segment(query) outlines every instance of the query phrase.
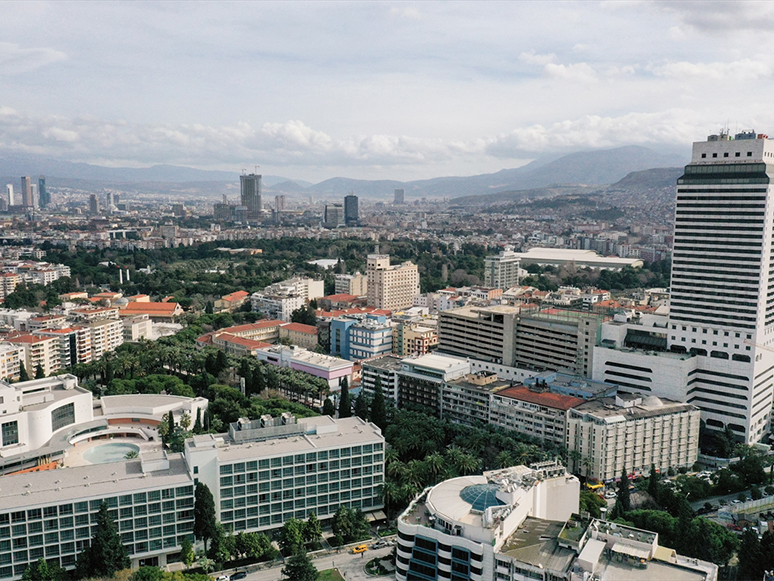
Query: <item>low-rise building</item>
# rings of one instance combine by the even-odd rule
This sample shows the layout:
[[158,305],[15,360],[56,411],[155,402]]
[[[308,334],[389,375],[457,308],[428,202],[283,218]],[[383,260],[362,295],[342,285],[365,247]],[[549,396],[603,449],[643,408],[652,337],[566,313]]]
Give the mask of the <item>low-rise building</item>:
[[143,302],[135,301],[128,303],[122,307],[119,313],[121,317],[132,317],[142,314],[146,314],[155,322],[169,322],[185,313],[182,308],[178,303],[172,302]]
[[299,347],[279,345],[266,345],[263,347],[255,350],[254,355],[261,361],[282,367],[287,367],[304,372],[327,381],[331,391],[339,391],[341,380],[346,377],[349,381],[353,372],[353,363],[343,359],[313,352]]
[[217,312],[231,312],[238,309],[249,300],[250,295],[247,291],[241,290],[223,296],[214,302],[214,310]]
[[124,336],[124,342],[137,342],[142,339],[151,340],[153,337],[153,323],[148,314],[143,314],[132,317],[123,318]]
[[367,295],[368,281],[367,276],[360,273],[359,271],[354,274],[338,274],[334,275],[335,285],[335,294],[345,294],[357,296],[359,297]]
[[566,446],[570,453],[570,462],[573,472],[604,481],[619,477],[624,470],[631,474],[649,473],[652,464],[662,471],[672,468],[690,467],[697,461],[699,450],[700,409],[692,405],[650,396],[620,394],[613,398],[603,398],[584,402],[569,411]]
[[318,328],[314,326],[298,323],[290,323],[282,325],[279,329],[279,339],[286,339],[294,345],[307,349],[312,350],[316,348],[318,343]]

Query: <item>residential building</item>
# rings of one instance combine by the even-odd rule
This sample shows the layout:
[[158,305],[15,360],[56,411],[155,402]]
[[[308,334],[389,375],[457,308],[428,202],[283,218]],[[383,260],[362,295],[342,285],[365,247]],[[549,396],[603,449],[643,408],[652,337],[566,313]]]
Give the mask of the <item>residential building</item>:
[[389,401],[395,406],[398,400],[398,374],[402,367],[402,358],[389,355],[376,358],[365,360],[361,362],[361,388],[368,394],[373,395],[375,388],[377,378],[380,380],[385,399]]
[[392,350],[392,327],[386,316],[373,314],[336,317],[330,320],[330,353],[349,360],[360,360],[390,354]]
[[57,339],[40,335],[26,334],[17,334],[8,337],[6,340],[10,343],[24,348],[24,361],[25,368],[30,377],[34,376],[39,365],[46,376],[52,375],[61,368],[61,362]]
[[260,219],[262,209],[261,186],[261,175],[253,174],[243,175],[240,176],[240,194],[241,206],[246,207],[247,219]]
[[[570,569],[575,556],[573,551],[559,546],[555,537],[550,543],[543,539],[551,521],[561,530],[562,524],[578,511],[580,483],[561,466],[552,462],[519,466],[485,472],[481,475],[459,477],[444,481],[422,492],[398,518],[398,539],[396,559],[396,579],[400,581],[415,579],[472,579],[491,580],[534,579],[547,580],[570,579]],[[533,544],[546,545],[548,550],[533,551],[533,555],[520,555],[511,549],[512,544],[525,541],[526,532]],[[535,573],[530,574],[532,567],[518,568],[522,576],[514,577],[510,575],[511,566],[521,562],[520,558],[542,559],[545,563],[534,563]]]
[[318,341],[318,330],[316,326],[309,325],[298,323],[290,323],[282,325],[279,329],[279,339],[288,339],[292,344],[306,349],[313,350],[317,347]]
[[507,387],[493,393],[490,408],[490,423],[560,447],[565,446],[567,431],[567,420],[570,409],[583,403],[582,399],[567,395],[552,393],[547,386],[534,385],[530,387],[522,386]]
[[264,292],[253,293],[251,299],[252,310],[272,319],[279,319],[283,321],[290,321],[292,313],[306,304],[305,299],[299,295],[295,294],[276,294]]
[[93,361],[93,355],[91,345],[91,333],[87,327],[77,327],[55,328],[42,329],[35,332],[37,335],[56,339],[57,343],[56,347],[59,361],[58,365],[58,369],[66,369],[74,365],[82,363],[87,363]]
[[335,294],[345,294],[357,296],[367,296],[368,282],[367,276],[360,273],[359,271],[354,274],[338,274],[334,275],[335,285]]
[[394,190],[394,197],[393,204],[397,205],[401,205],[405,203],[405,191],[402,187]]
[[78,326],[79,328],[88,330],[90,337],[92,360],[97,360],[101,358],[104,353],[113,351],[124,342],[124,326],[122,321],[118,319],[103,319],[105,320],[92,321]]
[[455,423],[470,425],[481,423],[486,424],[490,422],[490,404],[493,392],[509,387],[509,382],[501,380],[494,372],[479,372],[468,374],[460,378],[448,381],[442,386],[441,401],[441,416]]
[[364,302],[361,296],[349,294],[335,294],[323,297],[317,300],[318,308],[324,311],[334,311],[352,308],[358,306],[362,306]]
[[367,256],[367,281],[368,305],[374,306],[381,309],[398,310],[413,306],[413,297],[420,292],[418,267],[409,261],[399,265],[390,265],[390,255],[372,254]]
[[29,176],[23,176],[21,179],[21,191],[22,205],[27,208],[31,208],[34,207],[34,196],[33,198],[31,179]]
[[520,265],[519,255],[513,251],[511,247],[507,247],[497,255],[486,257],[484,271],[484,286],[498,288],[504,290],[518,285],[520,279],[519,275]]
[[612,397],[616,395],[619,388],[616,384],[609,382],[595,381],[573,375],[551,371],[546,371],[524,379],[523,384],[528,387],[539,386],[546,386],[553,393],[570,396],[586,400],[601,397]]
[[0,275],[0,300],[3,300],[15,290],[16,286],[22,282],[21,276],[15,273],[3,272]]
[[426,326],[420,323],[404,322],[398,322],[392,329],[393,334],[392,349],[393,354],[400,356],[424,355],[434,350],[439,343],[437,328]]
[[402,408],[410,408],[414,407],[432,415],[440,416],[442,407],[442,394],[445,383],[464,376],[470,373],[470,365],[467,361],[454,357],[432,354],[420,357],[403,359],[401,369],[398,373],[398,405]]
[[247,291],[241,290],[223,296],[215,300],[214,307],[215,312],[232,312],[238,309],[249,300],[250,295]]
[[438,335],[439,335],[438,352],[485,361],[513,367],[515,361],[514,344],[520,308],[504,305],[499,306],[477,307],[468,306],[444,311],[439,314]]
[[122,320],[123,326],[124,342],[137,342],[142,339],[153,340],[153,322],[148,314],[141,314],[131,317],[126,317]]
[[358,197],[351,192],[349,195],[345,196],[344,201],[345,222],[347,226],[357,226],[359,222],[359,218]]
[[275,211],[278,213],[284,212],[286,209],[286,197],[283,193],[282,195],[275,195]]
[[605,481],[619,477],[624,470],[631,474],[648,474],[652,465],[662,471],[692,466],[697,460],[699,451],[700,410],[694,405],[648,396],[620,394],[613,398],[602,398],[584,402],[569,411],[566,446],[570,454],[570,469],[575,473]]
[[19,380],[20,362],[24,360],[24,351],[23,347],[6,343],[0,343],[0,380],[15,381]]
[[7,201],[9,209],[10,207],[15,205],[15,200],[13,186],[12,184],[7,184],[6,187],[6,192],[8,200]]
[[270,344],[260,341],[239,336],[226,332],[219,332],[211,335],[210,339],[213,346],[239,358],[246,356],[255,356],[260,349],[270,346]]

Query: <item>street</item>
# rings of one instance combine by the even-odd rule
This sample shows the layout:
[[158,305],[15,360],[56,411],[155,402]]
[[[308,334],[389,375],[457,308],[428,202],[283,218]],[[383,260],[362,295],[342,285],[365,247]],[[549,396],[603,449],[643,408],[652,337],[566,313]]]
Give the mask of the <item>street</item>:
[[[367,562],[376,557],[388,556],[394,547],[386,547],[378,550],[369,550],[361,554],[353,554],[349,552],[345,552],[328,554],[313,560],[315,566],[319,571],[337,567],[346,581],[364,581],[368,579],[376,579],[365,574],[365,566]],[[283,578],[281,574],[282,564],[271,568],[248,573],[246,581],[278,581]],[[386,576],[381,579],[386,579],[391,576]]]

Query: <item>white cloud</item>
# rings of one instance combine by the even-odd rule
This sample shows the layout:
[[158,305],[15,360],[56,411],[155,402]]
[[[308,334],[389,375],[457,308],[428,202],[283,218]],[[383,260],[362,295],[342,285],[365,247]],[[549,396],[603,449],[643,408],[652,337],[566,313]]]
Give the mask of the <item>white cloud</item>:
[[591,66],[584,62],[566,65],[562,64],[549,63],[545,65],[544,70],[547,76],[558,79],[576,82],[591,82],[597,80],[597,73]]
[[417,8],[413,7],[399,6],[393,6],[390,10],[390,15],[397,18],[412,20],[421,20],[422,17],[420,12]]
[[49,48],[23,48],[17,44],[9,42],[0,42],[0,75],[5,74],[18,74],[32,71],[39,68],[66,59],[65,53]]
[[681,79],[738,80],[758,80],[772,77],[772,66],[759,60],[743,59],[737,61],[729,62],[695,63],[683,61],[666,63],[662,65],[648,67],[656,75]]
[[522,52],[519,56],[519,60],[527,64],[543,66],[552,62],[556,59],[556,55],[552,53],[548,54],[537,54],[534,49],[528,52]]

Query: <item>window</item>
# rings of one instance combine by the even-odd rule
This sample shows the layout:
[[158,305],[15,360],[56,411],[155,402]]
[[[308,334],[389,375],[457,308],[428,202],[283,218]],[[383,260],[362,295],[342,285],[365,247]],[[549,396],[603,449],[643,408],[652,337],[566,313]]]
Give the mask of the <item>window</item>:
[[56,431],[64,427],[75,423],[74,410],[74,403],[69,403],[54,410],[51,415],[52,421],[52,431]]
[[19,443],[18,435],[18,425],[17,421],[10,421],[12,422],[2,423],[2,446],[5,446]]

